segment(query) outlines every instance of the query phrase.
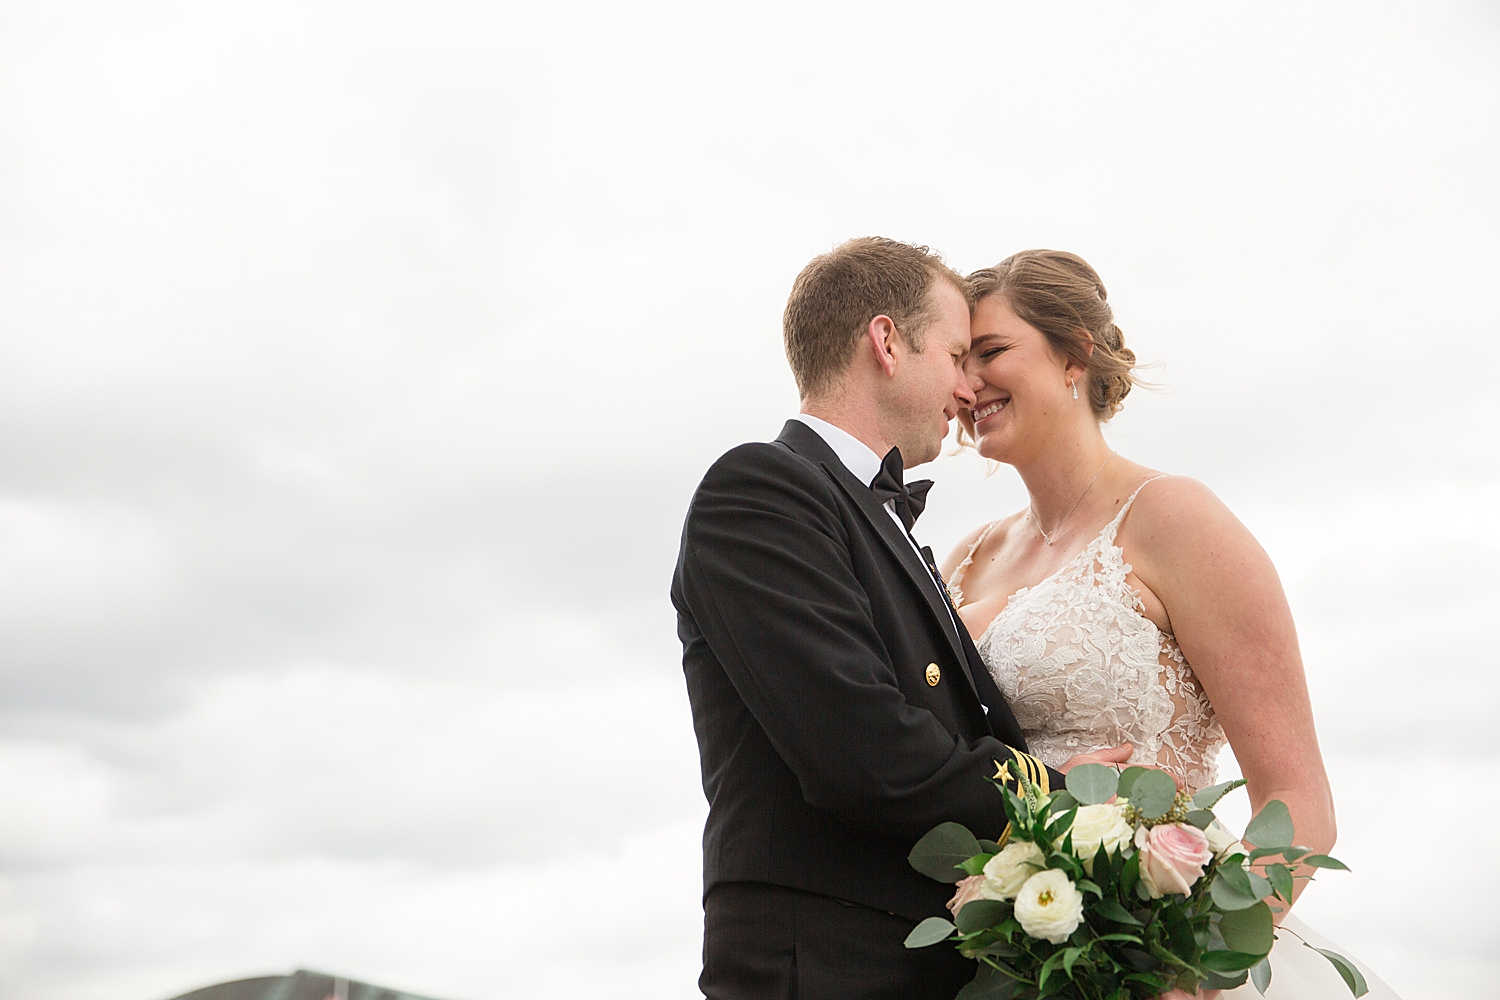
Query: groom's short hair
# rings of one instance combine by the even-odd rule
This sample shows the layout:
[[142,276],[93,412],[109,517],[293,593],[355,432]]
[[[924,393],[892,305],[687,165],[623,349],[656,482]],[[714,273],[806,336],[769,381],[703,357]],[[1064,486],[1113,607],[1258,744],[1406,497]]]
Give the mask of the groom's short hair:
[[919,354],[924,346],[924,331],[936,317],[931,291],[935,281],[945,280],[968,299],[964,280],[929,248],[878,237],[853,238],[808,263],[796,279],[784,312],[783,329],[786,353],[803,400],[833,388],[848,367],[856,347],[871,320],[880,315],[888,316],[909,347]]

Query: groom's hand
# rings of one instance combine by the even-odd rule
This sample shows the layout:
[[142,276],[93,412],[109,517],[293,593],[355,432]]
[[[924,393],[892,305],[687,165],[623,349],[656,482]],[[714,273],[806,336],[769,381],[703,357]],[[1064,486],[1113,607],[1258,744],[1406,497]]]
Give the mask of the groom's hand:
[[1056,769],[1065,775],[1074,767],[1084,764],[1095,763],[1113,767],[1127,763],[1134,751],[1133,744],[1125,743],[1116,747],[1079,755],[1072,757]]

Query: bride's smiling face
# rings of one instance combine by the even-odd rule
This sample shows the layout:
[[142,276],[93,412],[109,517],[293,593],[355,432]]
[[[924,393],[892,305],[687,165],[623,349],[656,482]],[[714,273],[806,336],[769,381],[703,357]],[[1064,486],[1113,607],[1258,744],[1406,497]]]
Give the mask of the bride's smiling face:
[[1025,460],[1030,452],[1045,446],[1059,428],[1060,421],[1077,407],[1071,396],[1069,379],[1082,376],[1081,370],[1069,367],[1066,359],[1052,348],[1042,333],[1016,315],[1002,295],[990,295],[978,302],[971,320],[972,342],[965,369],[977,387],[974,407],[960,412],[959,419],[983,457],[1010,464]]

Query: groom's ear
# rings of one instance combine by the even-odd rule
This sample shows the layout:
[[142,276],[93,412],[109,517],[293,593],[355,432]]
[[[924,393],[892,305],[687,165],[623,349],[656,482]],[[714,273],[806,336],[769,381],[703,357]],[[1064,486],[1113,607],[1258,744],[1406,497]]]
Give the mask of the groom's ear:
[[894,323],[889,316],[882,314],[871,319],[866,329],[866,337],[873,350],[875,360],[887,376],[893,375],[900,336]]

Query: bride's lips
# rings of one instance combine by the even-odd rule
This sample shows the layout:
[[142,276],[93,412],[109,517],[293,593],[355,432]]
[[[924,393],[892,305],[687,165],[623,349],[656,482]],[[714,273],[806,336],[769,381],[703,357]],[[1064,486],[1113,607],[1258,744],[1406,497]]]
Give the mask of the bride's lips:
[[1011,400],[1008,395],[976,406],[971,412],[971,418],[977,431],[981,424],[995,417],[1007,407]]

